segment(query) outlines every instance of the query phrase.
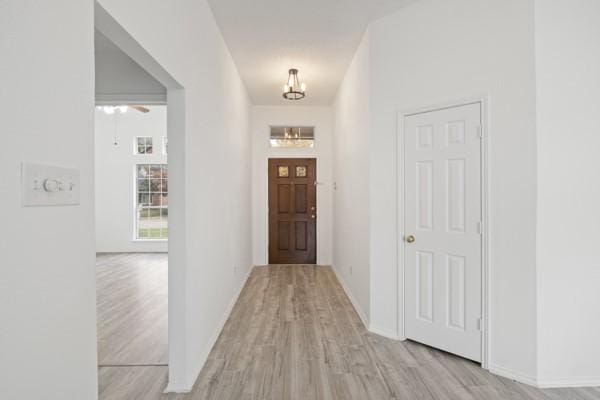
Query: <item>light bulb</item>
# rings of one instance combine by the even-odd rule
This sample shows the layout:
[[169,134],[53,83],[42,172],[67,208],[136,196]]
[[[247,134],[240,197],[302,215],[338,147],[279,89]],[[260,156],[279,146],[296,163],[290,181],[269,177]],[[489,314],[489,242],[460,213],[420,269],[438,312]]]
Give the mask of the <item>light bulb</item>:
[[285,86],[284,84],[283,91],[285,93],[289,92],[290,87],[286,84]]
[[303,83],[301,85],[301,91],[304,92],[306,91],[306,85],[307,84]]

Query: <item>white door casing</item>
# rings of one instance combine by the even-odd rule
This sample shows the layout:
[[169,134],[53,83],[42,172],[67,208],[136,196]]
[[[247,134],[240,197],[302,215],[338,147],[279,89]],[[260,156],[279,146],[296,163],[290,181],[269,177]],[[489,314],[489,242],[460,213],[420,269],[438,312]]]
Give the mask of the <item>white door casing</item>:
[[404,204],[405,290],[405,334],[407,338],[477,361],[481,361],[482,276],[482,212],[481,163],[481,102],[406,116],[404,123],[405,200]]

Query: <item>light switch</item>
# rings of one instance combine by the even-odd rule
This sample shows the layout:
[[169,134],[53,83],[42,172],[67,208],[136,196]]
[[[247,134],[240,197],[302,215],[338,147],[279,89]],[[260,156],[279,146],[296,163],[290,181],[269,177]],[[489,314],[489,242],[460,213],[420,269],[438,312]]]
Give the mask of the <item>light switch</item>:
[[66,168],[27,163],[22,163],[22,200],[23,206],[43,206],[66,205],[78,205],[80,202],[80,175],[78,170]]

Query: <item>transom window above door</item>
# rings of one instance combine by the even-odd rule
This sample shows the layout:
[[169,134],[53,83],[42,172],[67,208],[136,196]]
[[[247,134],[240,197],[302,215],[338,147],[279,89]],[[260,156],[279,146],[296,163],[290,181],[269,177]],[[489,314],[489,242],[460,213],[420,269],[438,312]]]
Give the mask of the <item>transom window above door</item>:
[[295,127],[273,126],[270,129],[270,147],[279,148],[314,148],[314,127]]

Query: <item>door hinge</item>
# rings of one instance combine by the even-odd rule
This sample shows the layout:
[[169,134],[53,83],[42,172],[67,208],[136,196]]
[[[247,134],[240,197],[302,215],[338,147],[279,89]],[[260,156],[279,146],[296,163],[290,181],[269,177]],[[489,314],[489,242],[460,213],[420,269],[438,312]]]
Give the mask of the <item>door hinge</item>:
[[478,331],[482,331],[482,327],[481,318],[477,318],[476,324],[477,328]]
[[482,235],[483,233],[483,223],[482,221],[478,221],[477,226],[477,231],[479,235]]
[[477,126],[478,137],[479,136],[481,138],[483,138],[483,133],[482,126]]

